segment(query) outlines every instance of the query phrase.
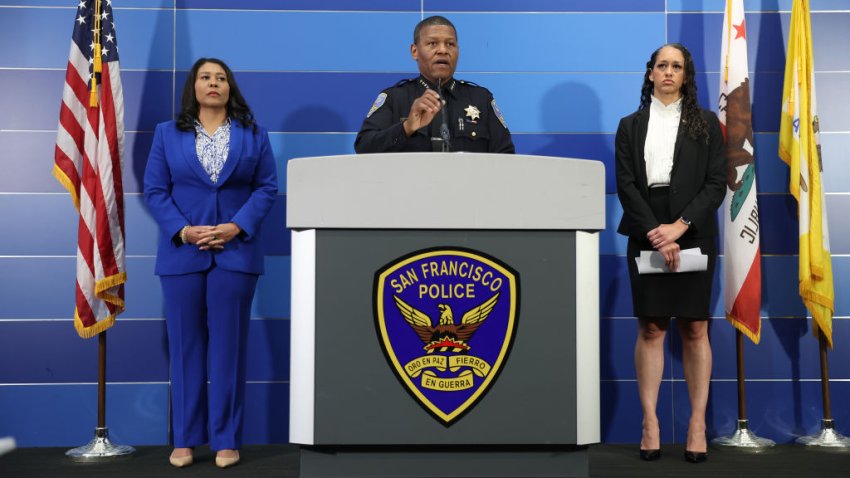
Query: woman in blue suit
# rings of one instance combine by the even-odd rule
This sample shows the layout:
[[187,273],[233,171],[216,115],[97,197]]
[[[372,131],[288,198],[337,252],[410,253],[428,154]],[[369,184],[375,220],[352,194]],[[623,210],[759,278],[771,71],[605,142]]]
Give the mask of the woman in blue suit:
[[243,418],[246,347],[251,306],[258,277],[263,271],[264,254],[259,236],[262,222],[272,206],[277,192],[275,163],[267,132],[255,124],[252,113],[239,90],[231,70],[219,59],[201,58],[193,66],[183,89],[182,108],[178,120],[157,125],[144,176],[144,193],[146,204],[160,227],[160,231],[155,273],[160,276],[164,299],[170,358],[172,422],[174,448],[169,463],[180,468],[193,463],[193,447],[209,442],[211,448],[216,451],[216,465],[223,468],[238,464]]

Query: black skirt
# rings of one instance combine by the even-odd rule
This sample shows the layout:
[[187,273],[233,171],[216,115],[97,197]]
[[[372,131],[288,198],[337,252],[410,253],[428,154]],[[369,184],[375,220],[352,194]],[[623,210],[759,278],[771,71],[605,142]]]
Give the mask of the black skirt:
[[[698,247],[702,253],[708,256],[707,271],[678,273],[638,274],[635,258],[639,256],[641,250],[654,250],[647,237],[629,236],[627,251],[627,258],[631,287],[634,315],[638,317],[673,317],[704,320],[709,318],[712,284],[717,254],[716,237],[694,237],[689,230],[676,241],[682,250]],[[650,188],[649,204],[660,223],[671,223],[679,218],[670,217],[669,196],[669,187]]]

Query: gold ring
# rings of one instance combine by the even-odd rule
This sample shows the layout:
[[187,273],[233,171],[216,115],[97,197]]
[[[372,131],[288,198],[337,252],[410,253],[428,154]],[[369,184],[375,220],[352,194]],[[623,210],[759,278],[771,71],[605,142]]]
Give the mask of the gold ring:
[[213,235],[212,238],[213,241],[218,239],[216,235]]

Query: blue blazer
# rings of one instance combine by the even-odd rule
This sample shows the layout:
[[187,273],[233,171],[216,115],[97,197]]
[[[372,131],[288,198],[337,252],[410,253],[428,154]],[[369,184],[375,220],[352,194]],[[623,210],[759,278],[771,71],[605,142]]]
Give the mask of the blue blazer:
[[[276,166],[266,130],[257,126],[257,132],[244,128],[239,120],[232,120],[229,153],[217,183],[213,183],[198,159],[195,147],[195,133],[178,130],[175,120],[157,125],[144,176],[144,199],[151,213],[159,225],[160,231],[155,271],[156,275],[175,275],[203,271],[215,264],[227,270],[257,274],[264,273],[264,253],[259,235],[262,222],[274,203],[277,190]],[[195,245],[181,244],[178,233],[185,225],[215,225],[230,222],[236,223],[243,231],[218,251],[201,251]]]

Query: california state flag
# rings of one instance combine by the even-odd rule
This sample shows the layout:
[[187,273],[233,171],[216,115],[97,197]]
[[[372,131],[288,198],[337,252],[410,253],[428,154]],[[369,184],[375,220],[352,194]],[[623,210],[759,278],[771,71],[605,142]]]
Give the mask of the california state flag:
[[751,114],[746,35],[746,24],[742,0],[727,0],[724,17],[721,53],[720,80],[719,117],[726,139],[727,177],[727,190],[722,211],[725,224],[724,242],[725,298],[726,318],[739,330],[757,344],[760,339],[761,276],[759,222]]

